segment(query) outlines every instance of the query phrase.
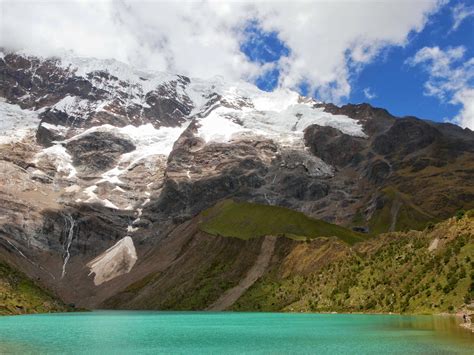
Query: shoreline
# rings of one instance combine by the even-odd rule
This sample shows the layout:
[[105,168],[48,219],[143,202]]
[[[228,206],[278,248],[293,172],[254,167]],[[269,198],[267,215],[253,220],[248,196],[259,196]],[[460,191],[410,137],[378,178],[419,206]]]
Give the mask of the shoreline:
[[169,312],[204,313],[249,313],[288,314],[306,314],[337,315],[335,314],[344,315],[378,315],[411,316],[433,316],[454,317],[462,319],[462,314],[458,313],[448,313],[444,312],[440,313],[408,313],[386,312],[335,312],[337,311],[318,312],[278,311],[274,312],[268,311],[269,312],[261,311],[239,311],[227,310],[217,311],[202,309],[204,310],[187,310],[155,309],[81,309],[79,310],[51,312],[33,313],[9,314],[4,314],[0,313],[0,317],[5,316],[35,315],[46,314],[66,314],[79,313],[102,312],[110,311],[115,312]]
[[70,314],[75,313],[108,312],[138,312],[136,313],[144,312],[189,313],[205,313],[226,314],[233,313],[237,314],[240,313],[283,314],[332,315],[373,315],[396,316],[421,316],[444,317],[453,317],[459,320],[458,326],[463,329],[471,332],[474,336],[474,324],[470,322],[465,324],[463,321],[462,314],[458,313],[448,313],[426,314],[404,313],[406,314],[391,312],[387,313],[379,312],[352,312],[348,313],[342,312],[251,312],[219,311],[197,310],[186,311],[178,310],[143,310],[129,309],[131,310],[123,309],[96,309],[92,310],[85,310],[66,312],[29,313],[21,314],[0,314],[0,318],[3,317],[39,315]]
[[461,327],[474,334],[474,327],[472,323],[461,323],[460,326]]

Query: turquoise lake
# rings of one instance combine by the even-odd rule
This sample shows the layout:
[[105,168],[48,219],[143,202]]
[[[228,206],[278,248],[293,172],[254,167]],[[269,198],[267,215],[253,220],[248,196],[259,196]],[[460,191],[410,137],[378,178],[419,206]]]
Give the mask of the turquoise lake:
[[474,335],[456,325],[460,320],[450,317],[379,315],[247,313],[101,311],[96,312],[13,316],[0,317],[0,353],[69,354],[217,354],[359,354],[411,353],[435,354],[474,354]]

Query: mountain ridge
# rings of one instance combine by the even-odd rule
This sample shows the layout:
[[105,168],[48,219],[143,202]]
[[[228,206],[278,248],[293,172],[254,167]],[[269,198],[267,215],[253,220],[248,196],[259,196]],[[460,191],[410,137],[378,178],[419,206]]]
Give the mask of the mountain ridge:
[[[166,267],[180,260],[180,250],[190,243],[204,254],[211,236],[189,227],[203,211],[230,199],[258,205],[270,205],[300,212],[310,217],[372,235],[390,231],[419,229],[452,216],[457,210],[474,208],[474,132],[449,124],[428,122],[411,117],[397,118],[385,110],[365,104],[337,106],[307,98],[287,90],[265,93],[248,84],[229,84],[219,77],[208,81],[177,75],[138,72],[120,64],[105,61],[100,70],[92,70],[98,63],[84,58],[77,64],[4,52],[0,57],[0,110],[2,114],[0,144],[1,183],[0,258],[45,285],[67,303],[94,308],[138,282],[138,270],[153,279],[154,272],[167,276],[158,280],[172,288],[178,280]],[[256,241],[249,241],[241,253],[242,261],[236,264],[231,283],[223,282],[222,289],[212,289],[203,275],[201,296],[206,299],[206,290],[218,293],[238,283],[255,254]],[[115,277],[95,286],[89,266],[98,256],[111,262],[103,268]],[[238,253],[239,243],[226,241],[216,245],[231,259]],[[197,264],[185,264],[189,271],[209,266],[205,257],[190,252]],[[155,253],[166,261],[157,264],[149,257]],[[130,268],[133,253],[121,248],[136,249],[137,259]],[[218,266],[204,269],[211,273],[218,273]],[[193,229],[184,237],[176,231]],[[136,304],[147,304],[146,292],[142,300]]]

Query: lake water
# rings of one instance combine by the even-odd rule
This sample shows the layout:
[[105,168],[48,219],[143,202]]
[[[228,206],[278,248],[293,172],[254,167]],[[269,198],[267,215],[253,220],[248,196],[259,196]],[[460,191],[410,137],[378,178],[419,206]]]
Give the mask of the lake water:
[[307,353],[328,354],[364,354],[368,353],[379,354],[391,353],[408,354],[417,353],[430,354],[459,353],[474,354],[474,335],[458,327],[459,320],[448,317],[384,315],[302,314],[260,313],[155,312],[115,311],[99,311],[86,313],[50,314],[0,317],[0,353],[35,353],[62,354],[71,353],[94,354],[231,354],[241,353],[254,354],[303,354]]

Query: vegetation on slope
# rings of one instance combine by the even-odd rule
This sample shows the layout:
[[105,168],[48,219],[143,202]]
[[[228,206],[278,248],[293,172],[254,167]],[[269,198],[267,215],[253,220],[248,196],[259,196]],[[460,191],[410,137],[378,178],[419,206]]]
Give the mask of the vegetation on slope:
[[458,210],[462,209],[467,210],[474,209],[474,185],[472,182],[472,178],[474,171],[474,153],[465,151],[463,155],[452,156],[443,154],[443,151],[438,150],[431,153],[431,158],[437,162],[426,167],[417,169],[417,163],[409,160],[405,163],[403,168],[397,171],[391,181],[396,190],[410,197],[410,202],[424,212],[436,216],[439,220],[443,220],[451,216]]
[[42,313],[66,311],[69,309],[63,303],[37,285],[24,274],[13,269],[4,263],[0,263],[0,315],[8,315],[32,313]]
[[350,312],[376,312],[429,313],[452,312],[472,302],[474,298],[474,219],[472,211],[462,218],[452,218],[435,226],[431,225],[423,231],[416,231],[389,233],[358,245],[352,255],[341,258],[314,272],[306,273],[294,273],[284,278],[284,262],[270,270],[268,274],[256,283],[233,306],[233,310],[290,311],[304,311],[323,312],[327,311]]
[[[471,303],[474,296],[474,216],[472,211],[465,216],[459,215],[436,225],[430,224],[422,231],[393,232],[362,240],[350,245],[342,241],[347,239],[337,226],[331,226],[309,219],[301,214],[283,209],[230,201],[225,201],[196,218],[195,227],[185,240],[178,258],[163,271],[147,275],[104,303],[107,308],[124,308],[186,310],[204,310],[228,290],[240,283],[258,258],[263,238],[258,235],[273,234],[285,235],[289,238],[278,238],[268,267],[263,275],[231,306],[234,311],[369,312],[426,313],[453,312]],[[306,234],[308,230],[327,235],[338,235],[339,238],[326,237],[296,238],[291,236]],[[300,230],[296,234],[281,231],[287,223]]]
[[199,226],[201,230],[209,234],[227,237],[233,237],[246,240],[248,239],[261,237],[267,235],[282,236],[299,240],[304,240],[308,238],[315,238],[324,236],[328,237],[335,236],[349,244],[353,244],[365,239],[365,235],[357,233],[345,228],[320,220],[313,219],[299,212],[282,207],[256,204],[247,202],[238,202],[231,200],[226,200],[205,211],[201,215],[203,219]]
[[376,235],[390,231],[422,230],[431,222],[439,222],[439,219],[427,213],[413,204],[408,196],[391,187],[386,187],[382,192],[381,202],[383,203],[383,207],[379,209],[376,209],[369,222],[369,229],[371,234]]
[[150,273],[128,287],[123,291],[107,300],[102,306],[106,308],[181,310],[201,310],[206,308],[218,299],[226,290],[235,286],[245,275],[247,270],[252,267],[258,255],[261,243],[259,239],[244,240],[211,236],[200,232],[192,227],[192,232],[186,236],[185,241],[180,249],[179,257],[175,260],[164,270]]

